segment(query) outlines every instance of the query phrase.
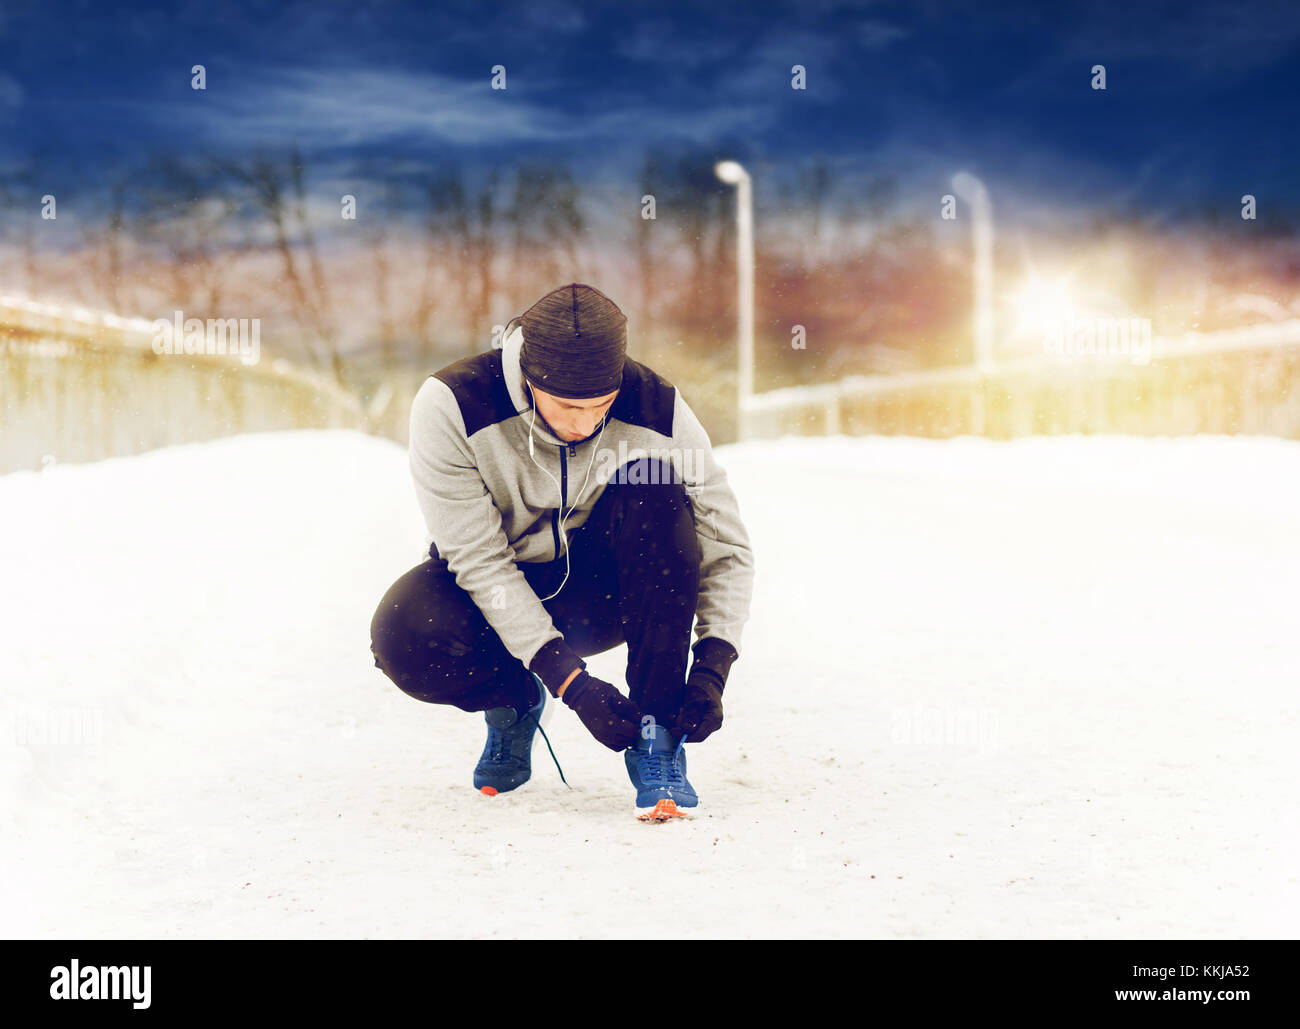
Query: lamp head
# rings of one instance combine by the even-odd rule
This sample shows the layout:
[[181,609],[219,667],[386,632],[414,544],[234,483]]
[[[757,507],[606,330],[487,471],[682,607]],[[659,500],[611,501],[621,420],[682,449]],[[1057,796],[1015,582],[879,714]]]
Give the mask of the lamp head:
[[725,160],[717,163],[714,168],[715,174],[721,181],[732,185],[736,185],[748,178],[748,174],[740,164],[733,160]]

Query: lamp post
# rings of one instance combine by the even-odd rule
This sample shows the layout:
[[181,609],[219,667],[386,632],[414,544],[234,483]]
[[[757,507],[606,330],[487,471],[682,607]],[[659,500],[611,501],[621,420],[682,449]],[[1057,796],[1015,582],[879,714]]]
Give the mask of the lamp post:
[[738,347],[738,438],[743,441],[748,435],[748,414],[753,391],[754,369],[754,256],[751,177],[737,161],[725,160],[717,163],[714,170],[717,177],[723,182],[737,187]]
[[972,214],[974,305],[974,362],[982,373],[990,371],[993,363],[993,271],[992,258],[993,232],[991,206],[987,190],[983,182],[971,174],[963,172],[953,176],[952,185],[957,194],[970,205]]
[[984,377],[992,371],[994,357],[993,316],[993,264],[992,260],[993,232],[991,205],[987,189],[982,181],[969,173],[961,172],[953,176],[952,184],[956,193],[971,206],[972,218],[974,303],[973,323],[974,363],[980,376],[972,395],[972,432],[977,435],[984,435],[986,421]]

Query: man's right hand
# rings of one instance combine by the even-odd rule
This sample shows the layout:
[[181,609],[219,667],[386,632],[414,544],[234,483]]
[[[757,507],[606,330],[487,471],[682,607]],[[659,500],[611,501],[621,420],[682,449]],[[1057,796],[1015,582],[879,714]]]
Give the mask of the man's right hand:
[[561,700],[575,712],[594,738],[607,747],[617,752],[633,747],[641,731],[641,713],[634,703],[609,683],[594,677],[583,669],[561,691]]

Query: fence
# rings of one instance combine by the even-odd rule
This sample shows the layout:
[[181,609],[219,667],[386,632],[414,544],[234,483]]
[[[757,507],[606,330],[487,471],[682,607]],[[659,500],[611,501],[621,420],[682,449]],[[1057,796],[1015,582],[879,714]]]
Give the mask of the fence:
[[1300,439],[1300,320],[1224,332],[1188,335],[1178,340],[1153,340],[1148,364],[1133,364],[1116,357],[1026,358],[1002,363],[986,374],[969,366],[878,377],[853,376],[832,384],[775,390],[753,396],[743,411],[745,438],[833,434],[901,434],[937,437],[978,434],[1001,439],[1034,434],[1119,433],[1139,435],[1222,434],[1260,434]]
[[[967,367],[876,377],[851,376],[837,383],[777,390],[753,396],[743,411],[743,438],[831,434],[986,435],[993,438],[1068,433],[1189,434],[1265,434],[1300,440],[1300,320],[1153,342],[1148,364],[1132,364],[1116,358],[1024,358],[1003,363],[986,373]],[[236,356],[155,355],[150,322],[0,296],[0,472],[38,468],[49,461],[82,462],[248,432],[296,428],[348,427],[378,432],[404,443],[410,384],[384,386],[368,408],[334,382],[279,360],[245,366]]]
[[152,348],[153,332],[146,321],[0,296],[0,473],[38,468],[49,461],[82,462],[138,453],[166,445],[209,440],[240,433],[295,428],[366,427],[366,414],[358,400],[332,382],[278,360],[244,365],[237,356],[157,355]]

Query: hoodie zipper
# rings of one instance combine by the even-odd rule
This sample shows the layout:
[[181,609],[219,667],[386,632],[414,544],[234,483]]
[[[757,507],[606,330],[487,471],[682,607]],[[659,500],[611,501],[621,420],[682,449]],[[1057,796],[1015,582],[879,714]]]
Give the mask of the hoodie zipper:
[[566,448],[570,457],[574,454],[574,447],[570,445],[566,446],[562,445],[560,450],[561,464],[561,505],[559,509],[553,512],[552,522],[555,560],[561,555],[559,524],[560,516],[567,502],[567,465]]

